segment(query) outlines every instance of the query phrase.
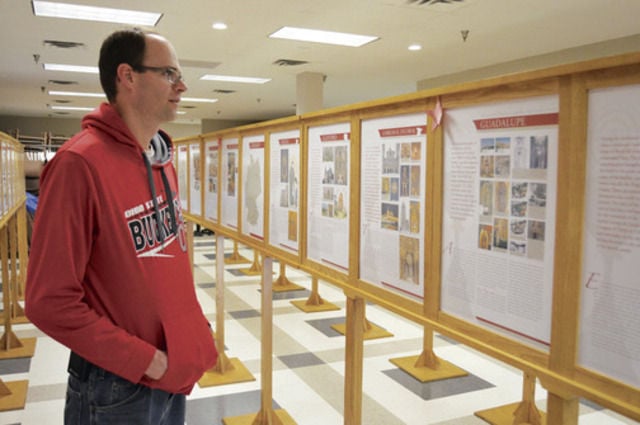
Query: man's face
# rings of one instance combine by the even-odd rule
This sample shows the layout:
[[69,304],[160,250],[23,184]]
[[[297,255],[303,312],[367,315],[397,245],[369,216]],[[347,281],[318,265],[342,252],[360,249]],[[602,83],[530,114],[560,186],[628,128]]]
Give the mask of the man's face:
[[[145,55],[142,65],[149,69],[145,72],[138,74],[136,104],[145,119],[154,120],[159,124],[165,122],[171,121],[176,118],[179,101],[182,93],[187,90],[187,86],[179,77],[181,72],[175,51],[169,42],[160,36],[146,35],[146,42]],[[176,80],[172,83],[169,79]]]

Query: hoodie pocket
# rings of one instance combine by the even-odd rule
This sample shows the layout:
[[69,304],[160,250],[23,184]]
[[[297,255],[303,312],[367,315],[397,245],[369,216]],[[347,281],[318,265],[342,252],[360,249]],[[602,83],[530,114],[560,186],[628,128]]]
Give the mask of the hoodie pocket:
[[204,372],[214,366],[217,360],[217,352],[211,331],[205,318],[200,315],[187,315],[175,318],[163,324],[167,347],[168,365],[166,373],[157,383],[159,387],[170,392],[188,394]]

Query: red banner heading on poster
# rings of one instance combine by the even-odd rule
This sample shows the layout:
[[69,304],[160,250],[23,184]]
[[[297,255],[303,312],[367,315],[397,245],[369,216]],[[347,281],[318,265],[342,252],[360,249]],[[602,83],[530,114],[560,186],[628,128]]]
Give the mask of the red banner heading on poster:
[[547,114],[528,115],[505,117],[499,117],[487,119],[474,120],[474,123],[477,130],[487,130],[498,129],[515,128],[539,126],[552,125],[558,125],[558,113],[549,113]]

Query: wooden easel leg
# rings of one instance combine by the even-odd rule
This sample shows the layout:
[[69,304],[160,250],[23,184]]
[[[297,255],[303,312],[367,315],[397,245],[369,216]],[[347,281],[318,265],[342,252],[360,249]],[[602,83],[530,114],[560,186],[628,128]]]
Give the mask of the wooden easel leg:
[[312,275],[312,284],[311,293],[307,300],[303,301],[295,300],[291,301],[292,304],[297,307],[301,310],[305,312],[317,312],[324,311],[339,310],[340,308],[334,304],[326,301],[320,296],[318,288],[318,278]]

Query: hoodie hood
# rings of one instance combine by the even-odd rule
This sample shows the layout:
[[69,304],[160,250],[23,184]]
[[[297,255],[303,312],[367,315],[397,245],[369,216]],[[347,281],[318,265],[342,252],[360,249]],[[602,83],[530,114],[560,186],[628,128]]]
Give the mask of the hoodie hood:
[[[171,138],[160,129],[149,142],[150,150],[144,151],[131,132],[116,109],[110,104],[105,102],[92,112],[84,117],[82,121],[82,130],[96,129],[109,135],[114,143],[121,143],[135,150],[134,154],[139,156],[145,167],[154,211],[159,240],[162,242],[172,234],[176,234],[177,230],[175,206],[173,205],[175,196],[170,187],[165,169],[170,166],[172,159],[172,145]],[[153,175],[153,169],[159,169],[166,195],[170,215],[169,234],[166,234],[162,225],[162,219],[157,199],[157,193]]]
[[[95,110],[84,117],[82,121],[82,129],[96,128],[112,137],[113,141],[127,145],[141,153],[144,152],[116,109],[111,104],[104,102]],[[151,151],[147,153],[152,166],[156,167],[168,164],[173,158],[173,147],[171,139],[169,135],[160,129],[150,142],[151,147]]]

